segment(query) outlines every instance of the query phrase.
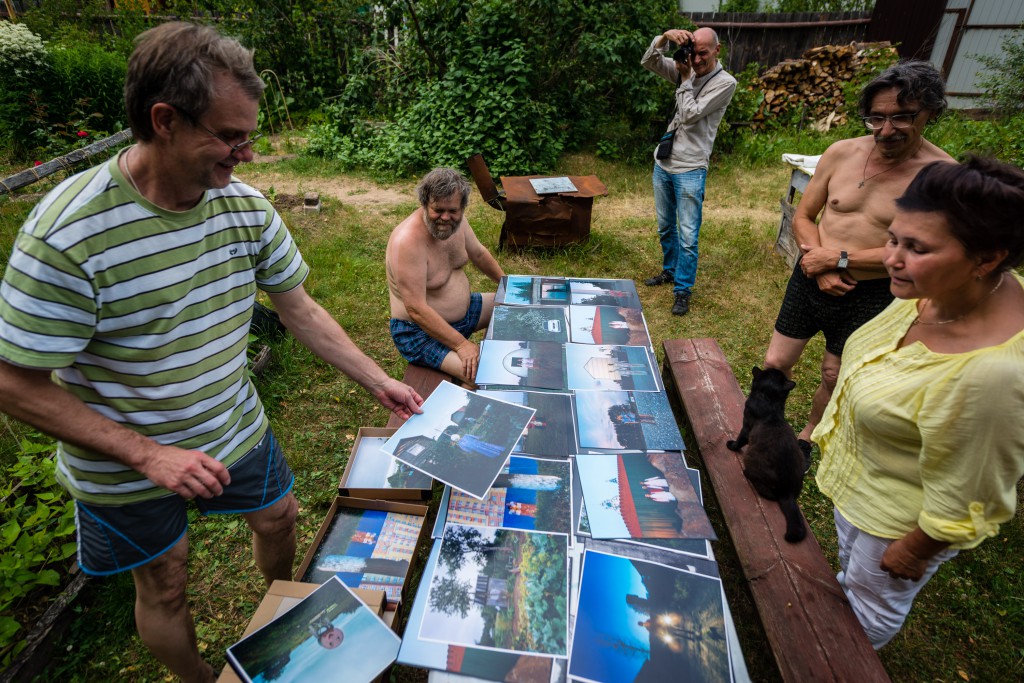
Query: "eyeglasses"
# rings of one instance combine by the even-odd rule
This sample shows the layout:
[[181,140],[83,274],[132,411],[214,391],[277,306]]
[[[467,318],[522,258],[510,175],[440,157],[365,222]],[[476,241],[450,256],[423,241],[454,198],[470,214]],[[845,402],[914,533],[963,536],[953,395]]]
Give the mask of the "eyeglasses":
[[233,144],[219,134],[210,129],[196,120],[195,124],[217,139],[222,142],[230,148],[229,154],[233,156],[240,151],[252,146],[255,142],[262,138],[262,134],[257,132],[247,139],[237,144]]
[[862,117],[862,121],[868,130],[879,130],[883,128],[886,121],[889,121],[892,126],[897,129],[903,129],[911,127],[914,123],[921,110],[911,113],[900,113],[888,116],[875,115]]
[[257,132],[247,139],[239,143],[234,144],[203,124],[195,117],[180,107],[175,107],[179,111],[191,122],[205,131],[226,145],[230,148],[229,153],[232,156],[252,145],[263,137],[262,133]]

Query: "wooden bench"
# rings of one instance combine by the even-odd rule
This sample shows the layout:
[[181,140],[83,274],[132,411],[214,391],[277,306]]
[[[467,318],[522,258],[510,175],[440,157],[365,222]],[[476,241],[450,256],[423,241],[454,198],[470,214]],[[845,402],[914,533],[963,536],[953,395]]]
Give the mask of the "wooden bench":
[[[456,382],[451,376],[438,370],[411,364],[409,364],[401,380],[413,388],[425,399],[434,391],[441,382],[446,381]],[[406,421],[392,412],[386,425],[387,428],[397,428]]]
[[879,683],[891,681],[858,622],[813,534],[797,545],[784,542],[785,521],[776,503],[760,498],[743,475],[739,455],[727,449],[725,443],[736,436],[741,425],[745,397],[718,344],[712,339],[672,339],[664,342],[666,386],[674,386],[692,429],[698,452],[720,508],[783,682],[824,682]]

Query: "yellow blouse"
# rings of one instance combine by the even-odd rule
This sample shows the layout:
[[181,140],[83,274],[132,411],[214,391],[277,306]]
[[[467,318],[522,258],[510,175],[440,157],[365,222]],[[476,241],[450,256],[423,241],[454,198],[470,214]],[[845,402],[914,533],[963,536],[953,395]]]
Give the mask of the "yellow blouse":
[[951,543],[954,548],[970,548],[997,534],[999,525],[1013,518],[1017,499],[1016,485],[1024,473],[1024,330],[1000,345],[950,355],[932,352],[919,342],[897,348],[917,314],[916,300],[896,300],[875,318],[859,328],[846,343],[836,388],[822,420],[811,436],[824,453],[815,478],[820,489],[855,527],[882,538],[900,538],[918,525],[929,537]]

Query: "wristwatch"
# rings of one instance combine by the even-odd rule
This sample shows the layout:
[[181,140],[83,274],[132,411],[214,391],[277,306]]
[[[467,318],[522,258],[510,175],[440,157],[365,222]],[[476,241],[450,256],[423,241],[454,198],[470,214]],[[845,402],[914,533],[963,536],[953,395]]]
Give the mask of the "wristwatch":
[[848,268],[849,262],[849,256],[847,251],[841,250],[837,265],[837,269],[844,269]]

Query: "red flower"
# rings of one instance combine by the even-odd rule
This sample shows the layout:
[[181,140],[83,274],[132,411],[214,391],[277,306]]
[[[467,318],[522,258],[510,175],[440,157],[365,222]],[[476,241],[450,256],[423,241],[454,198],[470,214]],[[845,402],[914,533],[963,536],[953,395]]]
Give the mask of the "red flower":
[[87,131],[82,130],[78,131],[77,136],[80,138],[86,137],[90,134]]
[[33,166],[37,166],[42,165],[42,162],[37,160],[36,162],[35,160]]

